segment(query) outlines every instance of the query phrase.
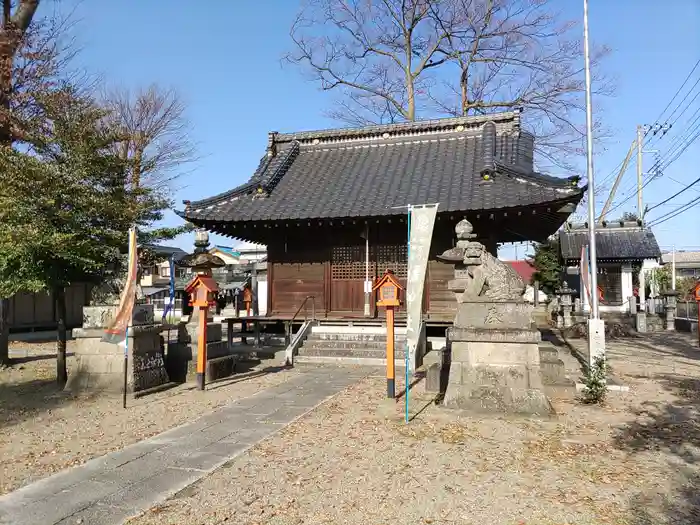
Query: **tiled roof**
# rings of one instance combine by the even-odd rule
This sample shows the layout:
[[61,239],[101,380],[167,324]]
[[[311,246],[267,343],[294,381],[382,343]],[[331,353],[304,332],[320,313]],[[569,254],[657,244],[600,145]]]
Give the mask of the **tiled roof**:
[[[696,251],[675,251],[675,260],[676,264],[695,264],[700,265],[700,252]],[[662,254],[662,259],[663,263],[671,263],[673,259],[673,256],[671,252]]]
[[[343,217],[382,216],[406,213],[404,209],[391,209],[409,204],[440,203],[439,211],[460,211],[523,207],[546,203],[578,203],[586,189],[577,187],[575,179],[562,179],[533,172],[533,136],[520,130],[519,111],[484,116],[455,118],[371,127],[285,134],[271,133],[266,154],[255,173],[247,183],[219,195],[196,202],[185,201],[186,209],[179,214],[189,220],[226,222]],[[489,174],[489,180],[484,180],[482,174]]]
[[530,261],[524,260],[518,260],[514,261],[504,261],[511,265],[520,276],[526,284],[530,284],[532,279],[532,275],[536,272],[536,268],[534,266]]
[[170,258],[172,256],[174,257],[174,261],[176,262],[183,258],[188,253],[177,247],[166,246],[153,244],[145,244],[140,247],[147,249],[151,251],[158,256]]
[[[661,252],[655,236],[651,230],[638,227],[612,228],[598,227],[596,231],[596,250],[598,259],[638,260],[643,259],[655,259],[661,257]],[[581,228],[568,231],[564,230],[560,231],[559,235],[561,256],[565,260],[580,260],[582,247],[588,245],[588,229]]]

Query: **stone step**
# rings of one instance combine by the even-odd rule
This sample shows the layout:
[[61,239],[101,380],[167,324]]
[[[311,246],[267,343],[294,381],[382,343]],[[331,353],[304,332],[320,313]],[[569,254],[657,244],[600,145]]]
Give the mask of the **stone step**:
[[[347,348],[343,349],[333,348],[312,347],[302,346],[299,351],[299,356],[321,356],[339,358],[365,358],[386,359],[386,351],[378,349],[353,349]],[[402,349],[395,351],[395,361],[403,361],[405,357],[405,353]]]
[[[331,340],[307,339],[302,346],[305,348],[316,348],[339,349],[356,349],[377,350],[384,351],[387,345],[385,341],[355,341]],[[398,349],[404,347],[406,343],[405,341],[395,341],[395,348]]]
[[[376,335],[386,335],[386,326],[377,325],[373,326],[346,326],[320,325],[312,327],[312,333],[325,334],[339,334]],[[395,326],[395,334],[405,334],[408,329],[404,326]]]
[[558,359],[550,359],[540,360],[540,369],[542,380],[545,385],[553,385],[568,381],[566,374],[566,369],[562,360],[557,358]]
[[[386,334],[342,334],[320,333],[311,333],[306,340],[329,341],[367,342],[386,342]],[[405,335],[396,334],[395,337],[395,341],[401,341],[405,342]]]
[[[331,355],[315,356],[297,355],[294,360],[295,366],[328,365],[362,366],[386,368],[386,359],[373,357],[340,357]],[[400,370],[404,370],[404,362],[400,360],[395,360],[395,367],[398,376]]]

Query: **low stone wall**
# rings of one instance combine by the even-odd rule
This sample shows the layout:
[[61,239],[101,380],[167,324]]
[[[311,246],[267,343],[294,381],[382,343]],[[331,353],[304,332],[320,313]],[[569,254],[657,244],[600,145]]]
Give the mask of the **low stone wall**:
[[[66,390],[77,391],[85,390],[96,391],[121,392],[123,387],[124,346],[100,341],[105,331],[101,329],[81,329],[73,330],[76,365],[74,372],[69,375]],[[127,391],[133,393],[168,384],[169,378],[165,368],[164,351],[160,335],[161,325],[135,326],[129,329],[129,352],[127,364]]]
[[[166,345],[165,356],[165,367],[171,380],[175,382],[183,383],[194,378],[196,373],[197,349],[197,326],[187,323],[181,323],[177,328],[176,342],[170,342]],[[238,356],[233,354],[226,341],[221,341],[222,327],[220,323],[207,323],[207,355],[206,374],[207,382],[235,374],[235,365],[238,360]]]
[[690,319],[676,318],[675,323],[676,330],[684,332],[697,333],[698,329],[698,321],[694,319]]

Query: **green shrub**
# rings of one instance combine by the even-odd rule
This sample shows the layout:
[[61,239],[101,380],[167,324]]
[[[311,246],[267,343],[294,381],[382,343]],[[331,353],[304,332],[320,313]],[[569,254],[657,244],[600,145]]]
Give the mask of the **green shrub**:
[[602,404],[605,400],[607,392],[607,381],[606,376],[608,371],[608,367],[604,356],[599,356],[594,359],[594,363],[589,369],[587,375],[583,378],[584,388],[582,392],[582,402],[585,404]]

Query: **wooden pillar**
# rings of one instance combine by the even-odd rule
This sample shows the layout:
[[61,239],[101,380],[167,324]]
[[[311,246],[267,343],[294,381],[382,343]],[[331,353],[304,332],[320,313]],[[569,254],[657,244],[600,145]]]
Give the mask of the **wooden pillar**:
[[206,348],[207,336],[206,338],[208,308],[204,307],[200,307],[198,338],[197,370],[196,375],[196,384],[198,390],[204,390],[206,381],[205,375],[206,359]]
[[387,362],[387,397],[392,399],[395,398],[395,350],[394,345],[395,341],[394,318],[394,307],[389,305],[386,309],[387,337],[387,352],[386,356]]

